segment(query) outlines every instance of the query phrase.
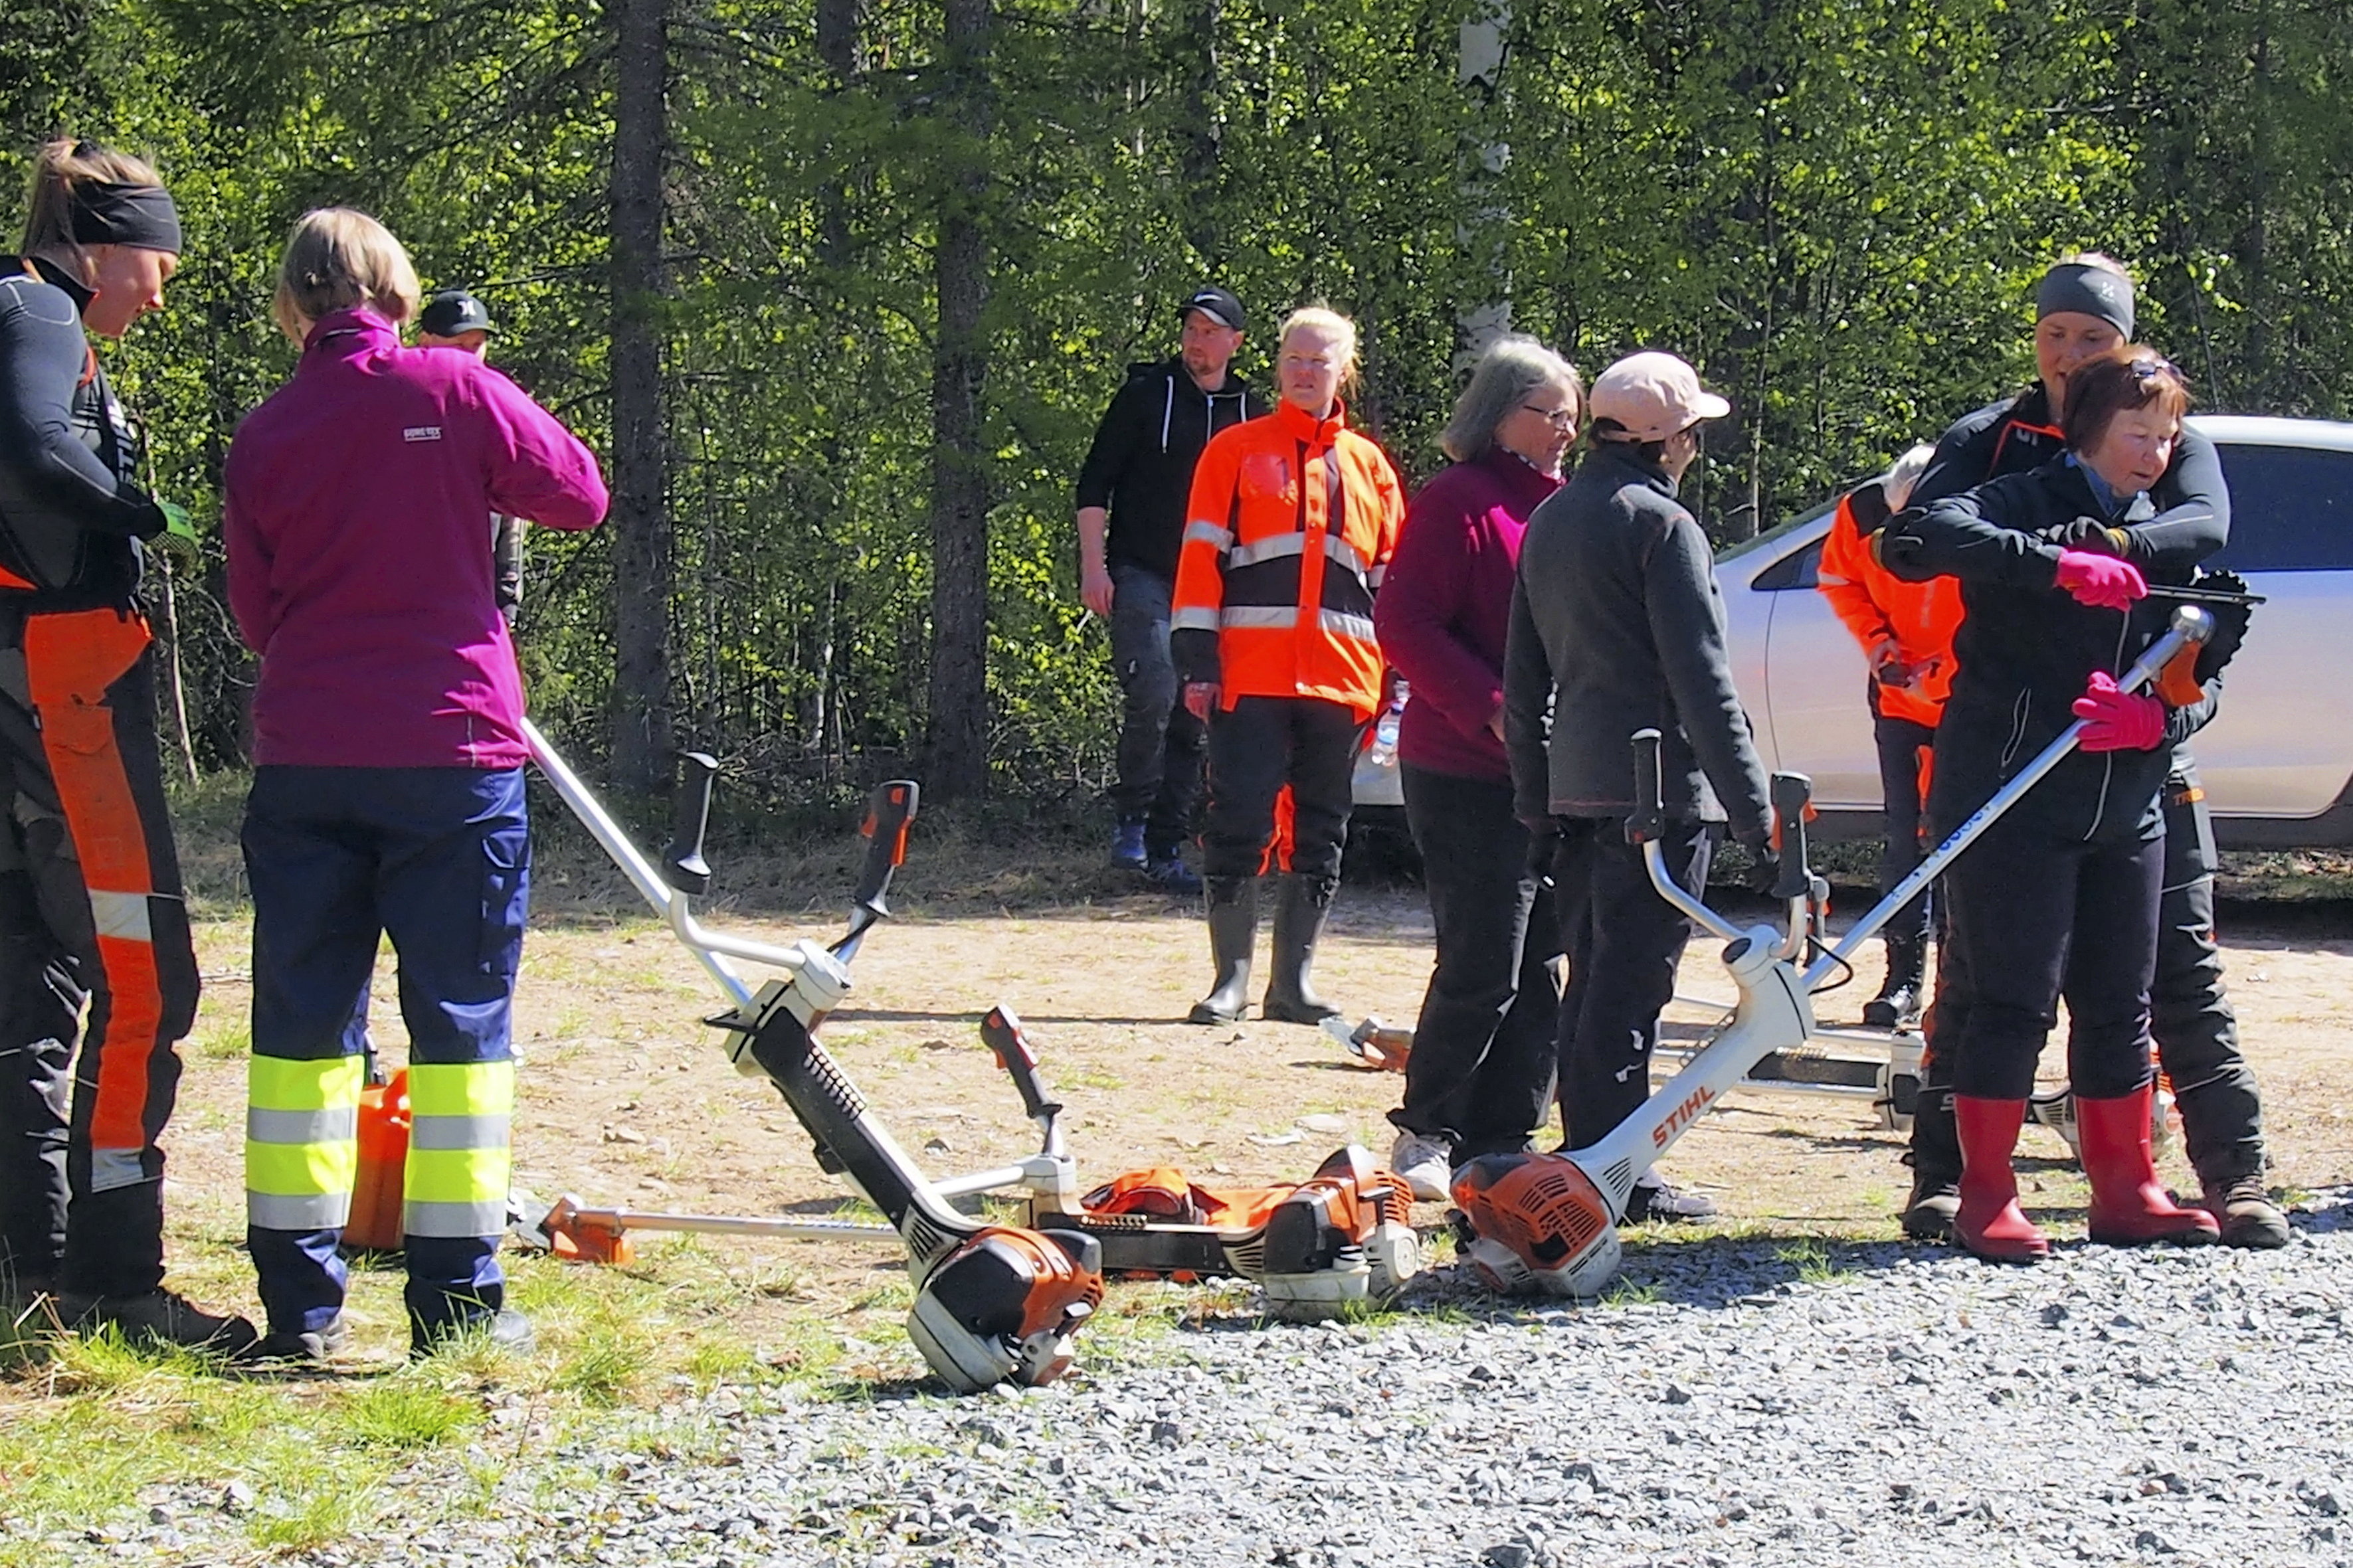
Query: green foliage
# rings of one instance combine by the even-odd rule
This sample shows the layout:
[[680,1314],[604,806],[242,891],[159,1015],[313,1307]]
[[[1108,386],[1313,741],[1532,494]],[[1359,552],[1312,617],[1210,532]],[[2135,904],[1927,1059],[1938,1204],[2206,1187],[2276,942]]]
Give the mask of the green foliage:
[[[1366,365],[1355,412],[1419,480],[1456,388],[1463,313],[1493,302],[1588,369],[1646,344],[1686,353],[1735,400],[1694,491],[1705,521],[1726,540],[1770,524],[2024,379],[2031,283],[2055,253],[2089,245],[2123,254],[2143,275],[2145,333],[2189,367],[2210,405],[2332,415],[2353,398],[2353,125],[2342,88],[2353,26],[2344,8],[2293,0],[2014,6],[2006,0],[1182,0],[1162,6],[997,0],[978,93],[944,67],[936,1],[673,0],[667,219],[674,291],[658,305],[670,403],[672,679],[683,731],[794,799],[817,800],[901,765],[925,732],[937,234],[943,212],[971,211],[990,258],[979,463],[988,478],[989,741],[1001,785],[1029,795],[1089,793],[1106,773],[1116,704],[1101,629],[1075,604],[1070,480],[1124,363],[1169,352],[1173,300],[1207,277],[1237,288],[1259,322],[1240,368],[1261,374],[1282,311],[1321,297],[1359,319]],[[216,528],[219,468],[236,423],[291,366],[265,310],[277,238],[305,206],[336,201],[373,209],[408,242],[428,283],[472,286],[499,317],[498,363],[609,451],[606,279],[613,108],[610,17],[559,0],[94,0],[37,8],[5,0],[0,121],[11,154],[66,125],[155,155],[181,199],[192,245],[170,309],[108,355],[153,435],[158,485]],[[610,541],[536,534],[519,644],[542,721],[586,752],[615,692]],[[206,570],[178,584],[183,662],[198,757],[215,766],[238,756],[251,667],[225,613],[216,542]],[[1461,25],[1499,17],[1504,59],[1491,86],[1458,84]]]

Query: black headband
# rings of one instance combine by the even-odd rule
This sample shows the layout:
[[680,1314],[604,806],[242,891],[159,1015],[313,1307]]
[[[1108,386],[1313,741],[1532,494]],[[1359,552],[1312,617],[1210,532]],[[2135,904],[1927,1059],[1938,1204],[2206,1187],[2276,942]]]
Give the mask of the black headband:
[[115,244],[180,254],[184,241],[175,205],[166,191],[156,185],[87,181],[75,184],[69,202],[73,240],[79,245]]
[[2114,326],[2126,342],[2133,338],[2135,317],[2134,289],[2129,280],[2113,270],[2085,263],[2069,262],[2054,266],[2042,280],[2036,295],[2036,320],[2059,312],[2075,312],[2097,318]]

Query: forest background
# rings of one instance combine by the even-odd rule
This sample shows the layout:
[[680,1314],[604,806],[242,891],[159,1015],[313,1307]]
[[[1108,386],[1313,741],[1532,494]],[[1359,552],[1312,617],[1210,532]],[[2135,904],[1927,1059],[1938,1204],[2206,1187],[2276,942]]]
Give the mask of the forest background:
[[717,751],[776,801],[833,799],[883,771],[915,765],[933,794],[1078,798],[1103,782],[1116,703],[1102,628],[1077,604],[1071,482],[1123,366],[1173,348],[1176,300],[1205,280],[1233,287],[1259,323],[1237,366],[1264,385],[1271,323],[1293,303],[1324,299],[1360,322],[1366,377],[1354,409],[1416,483],[1430,475],[1466,347],[1508,321],[1591,370],[1641,345],[1683,352],[1735,403],[1686,498],[1723,542],[1768,527],[2027,377],[2031,283],[2061,251],[2092,246],[2126,258],[2143,284],[2142,334],[2183,363],[2208,409],[2344,416],[2353,396],[2353,5],[2329,0],[0,0],[0,146],[12,160],[58,131],[101,139],[156,160],[180,201],[190,244],[168,308],[106,357],[152,439],[155,484],[203,520],[209,559],[174,585],[192,755],[206,769],[238,767],[252,669],[222,609],[217,475],[234,426],[292,366],[265,310],[280,240],[306,207],[347,203],[376,213],[409,245],[429,286],[472,288],[501,323],[492,358],[591,440],[615,484],[610,524],[584,537],[535,533],[519,641],[540,720],[614,784],[658,788],[682,743]]

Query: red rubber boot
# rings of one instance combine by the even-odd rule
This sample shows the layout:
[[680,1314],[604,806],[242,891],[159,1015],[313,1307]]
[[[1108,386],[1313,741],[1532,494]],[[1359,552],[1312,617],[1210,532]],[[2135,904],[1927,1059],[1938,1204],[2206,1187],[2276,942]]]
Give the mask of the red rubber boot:
[[2151,1150],[2151,1087],[2146,1084],[2130,1095],[2108,1100],[2075,1099],[2081,1163],[2092,1187],[2088,1230],[2093,1242],[2119,1246],[2135,1246],[2161,1241],[2200,1243],[2217,1239],[2219,1227],[2213,1215],[2202,1209],[2179,1207],[2158,1183]]
[[2020,1263],[2040,1262],[2049,1250],[2048,1237],[2025,1216],[2017,1203],[2017,1185],[2010,1161],[2027,1107],[2024,1100],[1990,1100],[1956,1094],[1953,1100],[1963,1163],[1954,1234],[1967,1250],[1988,1260]]

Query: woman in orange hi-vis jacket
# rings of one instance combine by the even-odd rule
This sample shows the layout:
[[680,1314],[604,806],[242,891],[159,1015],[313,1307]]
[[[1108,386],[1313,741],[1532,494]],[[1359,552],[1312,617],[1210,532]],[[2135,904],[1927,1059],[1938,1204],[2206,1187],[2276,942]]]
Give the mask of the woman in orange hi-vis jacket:
[[[1947,577],[1913,584],[1897,579],[1873,558],[1867,541],[1905,501],[1934,452],[1922,445],[1908,452],[1885,474],[1841,498],[1822,552],[1817,586],[1862,647],[1871,668],[1866,697],[1872,710],[1883,792],[1886,840],[1879,868],[1879,889],[1883,896],[1909,874],[1919,859],[1928,761],[1956,667],[1952,641],[1964,616],[1957,581]],[[1926,994],[1924,962],[1932,917],[1926,894],[1909,902],[1885,928],[1886,973],[1881,991],[1862,1008],[1863,1024],[1891,1028],[1918,1023]]]
[[1289,316],[1280,332],[1277,372],[1281,398],[1272,415],[1226,429],[1208,442],[1195,470],[1172,606],[1171,646],[1190,707],[1208,722],[1208,804],[1204,867],[1216,984],[1188,1014],[1192,1023],[1232,1022],[1245,1012],[1257,919],[1257,879],[1283,785],[1292,788],[1293,845],[1274,918],[1272,973],[1261,1010],[1268,1018],[1314,1024],[1337,1013],[1312,991],[1308,971],[1339,876],[1356,739],[1381,702],[1384,669],[1372,619],[1372,600],[1402,528],[1406,495],[1391,461],[1374,441],[1347,428],[1341,391],[1356,370],[1356,333],[1351,321],[1325,309],[1309,307]]

